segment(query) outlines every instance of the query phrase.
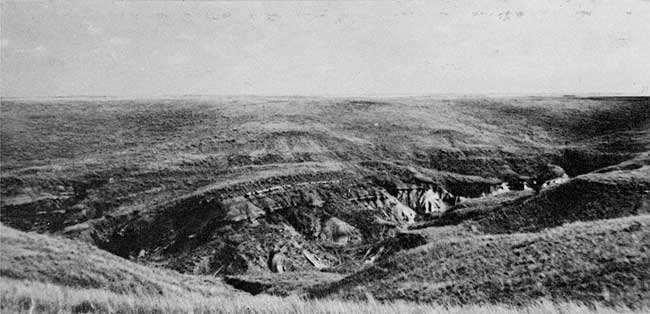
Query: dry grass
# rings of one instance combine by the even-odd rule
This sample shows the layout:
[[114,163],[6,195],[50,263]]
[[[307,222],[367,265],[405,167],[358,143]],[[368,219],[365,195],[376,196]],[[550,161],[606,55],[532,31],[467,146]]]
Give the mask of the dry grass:
[[452,228],[445,235],[422,246],[398,253],[392,257],[335,283],[312,289],[313,295],[363,300],[369,292],[378,300],[410,300],[416,302],[437,302],[445,304],[490,303],[526,304],[541,299],[550,299],[557,302],[572,301],[609,304],[613,306],[621,304],[649,309],[650,285],[650,214],[623,218],[585,222],[577,222],[535,233],[522,233],[502,235],[480,235],[462,234],[454,237]]
[[99,289],[118,294],[145,296],[180,296],[190,293],[213,296],[218,295],[231,295],[235,293],[234,289],[211,277],[192,276],[180,274],[171,270],[148,267],[134,263],[82,242],[72,241],[67,239],[33,233],[26,233],[0,225],[0,277],[5,279],[52,283],[52,284],[82,289]]
[[619,170],[600,173],[590,173],[576,177],[565,183],[548,188],[537,195],[522,202],[513,202],[489,213],[485,218],[480,221],[480,226],[483,231],[491,233],[526,232],[534,232],[574,221],[587,221],[650,213],[650,166],[644,166],[630,170]]
[[166,314],[197,313],[220,313],[297,314],[302,313],[325,314],[361,314],[404,313],[477,314],[503,314],[526,313],[532,314],[597,313],[644,313],[640,311],[633,311],[625,307],[612,308],[597,306],[589,307],[572,303],[557,304],[545,301],[525,307],[515,307],[500,305],[475,305],[446,307],[434,304],[421,304],[402,302],[381,303],[374,301],[355,302],[335,300],[307,300],[296,297],[251,296],[242,294],[230,297],[208,297],[197,294],[188,294],[183,296],[165,297],[130,295],[118,294],[100,289],[78,289],[31,281],[1,280],[0,285],[0,312],[5,313],[104,313],[137,314],[153,313]]
[[137,314],[152,313],[312,313],[529,313],[533,314],[578,313],[606,313],[630,311],[626,308],[589,307],[572,303],[553,303],[545,300],[525,307],[498,305],[443,306],[436,304],[421,304],[398,301],[379,303],[369,295],[357,302],[334,299],[324,300],[307,300],[297,296],[279,297],[264,295],[254,296],[230,289],[220,281],[210,277],[182,275],[171,271],[142,266],[109,254],[89,245],[66,239],[31,233],[26,233],[2,226],[0,230],[1,247],[0,272],[0,313],[129,313]]
[[493,304],[454,306],[444,306],[433,303],[423,304],[402,301],[378,302],[369,294],[357,302],[334,299],[308,300],[297,296],[279,297],[264,295],[254,296],[229,289],[218,280],[199,276],[186,276],[170,271],[142,266],[106,253],[91,246],[71,240],[30,233],[25,233],[3,226],[0,230],[1,241],[0,280],[0,313],[131,313],[135,314],[154,313],[164,314],[179,313],[366,313],[526,313],[536,314],[632,312],[627,308],[621,307],[614,308],[597,305],[586,306],[573,303],[557,303],[542,301],[523,307]]

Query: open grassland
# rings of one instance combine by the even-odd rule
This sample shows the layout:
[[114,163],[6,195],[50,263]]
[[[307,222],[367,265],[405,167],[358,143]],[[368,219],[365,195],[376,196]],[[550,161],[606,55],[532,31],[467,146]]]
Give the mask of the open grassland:
[[498,235],[466,234],[454,237],[452,232],[425,245],[399,253],[392,257],[335,283],[316,288],[311,293],[316,296],[332,296],[360,300],[370,295],[379,300],[390,300],[399,299],[420,302],[437,302],[446,304],[491,303],[525,304],[540,298],[551,298],[556,301],[575,300],[613,305],[622,304],[644,308],[650,306],[648,297],[650,290],[650,216],[644,215],[614,219],[574,223],[536,233],[522,233]]
[[493,165],[486,158],[508,158],[556,153],[561,149],[575,149],[573,167],[561,166],[584,173],[600,167],[618,154],[649,150],[650,100],[545,98],[425,98],[411,97],[382,100],[361,100],[338,98],[274,98],[235,97],[208,99],[172,99],[124,101],[112,100],[31,102],[16,100],[2,100],[1,114],[2,175],[55,174],[63,177],[112,170],[119,178],[120,170],[158,171],[164,177],[168,171],[177,176],[201,181],[193,171],[206,169],[233,170],[241,166],[303,162],[384,160],[408,161],[433,168],[471,174],[494,174]]
[[7,279],[50,283],[56,285],[84,288],[102,289],[106,291],[121,294],[144,296],[162,296],[183,295],[187,293],[197,293],[203,295],[231,295],[236,291],[213,277],[184,275],[166,269],[152,268],[137,264],[106,252],[86,243],[53,236],[22,232],[0,224],[1,253],[0,258],[0,277]]
[[227,313],[231,314],[248,313],[270,314],[299,313],[373,313],[467,313],[471,314],[506,313],[554,314],[565,313],[627,313],[642,312],[624,307],[607,307],[595,304],[588,306],[569,302],[561,303],[542,301],[522,307],[499,305],[489,305],[443,306],[435,304],[419,304],[400,301],[381,303],[371,299],[357,302],[337,300],[310,300],[297,297],[254,296],[226,288],[219,280],[200,276],[186,276],[166,270],[148,268],[108,254],[93,247],[70,240],[22,232],[3,226],[0,232],[2,259],[0,263],[0,313],[116,313],[133,314],[158,313],[170,314],[193,313]]
[[[544,300],[521,307],[501,305],[489,305],[443,306],[435,304],[420,304],[398,301],[382,303],[375,301],[371,294],[362,295],[366,299],[354,302],[338,300],[308,300],[297,297],[277,297],[265,295],[254,296],[234,290],[224,285],[220,280],[204,276],[186,276],[167,270],[145,267],[112,255],[84,243],[61,238],[22,232],[0,225],[0,312],[5,313],[322,313],[527,313],[535,314],[633,312],[628,307],[606,307],[593,303],[589,306],[568,302],[556,303]],[[432,250],[430,245],[414,251]],[[617,225],[626,224],[620,221]]]
[[[531,198],[517,201],[506,204],[490,212],[480,220],[481,229],[488,233],[525,232],[533,232],[560,225],[567,222],[605,219],[650,213],[650,166],[637,164],[627,170],[612,166],[609,171],[585,174],[574,178],[567,182],[550,188]],[[630,163],[623,163],[623,168]]]
[[394,302],[382,303],[374,301],[355,302],[336,300],[306,300],[295,296],[289,297],[259,296],[239,295],[228,298],[222,297],[208,297],[198,294],[188,294],[181,297],[156,297],[118,294],[100,289],[80,289],[36,282],[7,280],[3,278],[0,282],[0,312],[5,313],[91,313],[144,314],[152,313],[165,314],[304,314],[389,314],[397,313],[468,314],[600,314],[623,313],[646,313],[646,310],[633,310],[623,307],[607,307],[599,305],[588,306],[572,303],[562,303],[558,304],[546,301],[522,307],[499,305],[444,306],[432,304],[420,304],[405,302]]
[[[89,245],[71,240],[19,231],[3,226],[1,230],[0,290],[3,313],[532,313],[580,313],[645,312],[648,305],[638,298],[647,293],[649,261],[647,257],[650,220],[648,216],[568,225],[540,234],[524,234],[483,236],[466,233],[456,239],[450,231],[448,237],[400,254],[367,270],[335,284],[337,291],[353,294],[355,300],[325,299],[308,300],[297,297],[252,296],[226,287],[220,280],[209,277],[183,275],[168,270],[148,268],[109,254]],[[443,306],[436,303],[422,304],[396,300],[424,301],[421,297],[441,298],[450,297],[469,298],[483,293],[494,294],[485,298],[501,305],[487,303],[461,306]],[[565,301],[549,301],[541,297],[522,306],[512,305],[512,301],[531,293],[530,289],[553,289],[554,286],[566,287],[562,291]],[[572,303],[571,299],[592,300],[584,305]],[[500,282],[495,276],[503,279],[501,288],[493,286]],[[633,309],[623,306],[624,302],[634,304]],[[389,293],[400,293],[400,298],[390,297]],[[364,288],[340,287],[351,284]],[[586,299],[573,294],[591,295]],[[579,271],[584,277],[569,273]],[[452,293],[438,291],[452,288]],[[562,282],[562,277],[573,282]]]

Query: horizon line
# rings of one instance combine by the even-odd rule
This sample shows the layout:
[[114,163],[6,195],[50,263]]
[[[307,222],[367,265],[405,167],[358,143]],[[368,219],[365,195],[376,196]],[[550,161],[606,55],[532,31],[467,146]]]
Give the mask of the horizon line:
[[358,97],[385,97],[389,98],[398,97],[479,97],[537,97],[541,96],[552,97],[577,97],[581,98],[586,97],[650,97],[650,94],[615,92],[582,92],[578,93],[564,92],[541,92],[537,93],[352,93],[330,94],[247,94],[243,93],[239,94],[169,94],[147,95],[48,95],[26,96],[0,96],[1,100],[27,100],[70,99],[158,99],[191,98],[228,97],[286,97],[307,98],[312,97],[335,98]]

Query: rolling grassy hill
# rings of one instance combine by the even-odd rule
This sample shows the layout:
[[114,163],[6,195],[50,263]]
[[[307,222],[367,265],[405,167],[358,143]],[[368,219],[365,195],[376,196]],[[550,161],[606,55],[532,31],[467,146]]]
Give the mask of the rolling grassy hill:
[[479,234],[438,238],[423,246],[399,253],[390,258],[337,282],[314,288],[312,294],[316,296],[340,297],[348,299],[365,299],[369,294],[379,300],[409,300],[419,302],[436,302],[445,304],[492,303],[526,304],[539,298],[550,298],[555,301],[578,300],[585,302],[601,302],[607,304],[625,304],[647,309],[650,290],[650,216],[645,215],[592,222],[578,222],[536,233],[519,233],[504,235],[489,235]]
[[168,270],[148,267],[123,259],[86,243],[55,237],[19,231],[2,225],[0,233],[2,248],[0,259],[0,276],[4,280],[41,282],[55,285],[81,289],[100,289],[119,294],[148,297],[155,296],[175,296],[194,293],[209,296],[229,296],[235,293],[234,289],[211,277],[199,277],[184,275]]
[[380,303],[374,301],[364,302],[349,302],[337,300],[305,300],[295,296],[284,298],[269,296],[251,296],[224,286],[222,282],[211,277],[182,275],[172,271],[148,268],[111,255],[86,244],[66,239],[22,232],[0,224],[0,312],[5,313],[119,313],[127,314],[160,313],[227,313],[231,314],[248,313],[272,314],[287,313],[425,313],[468,313],[472,314],[507,313],[609,313],[613,310],[630,312],[626,307],[611,308],[599,305],[592,307],[571,303],[558,304],[545,301],[522,308],[499,305],[469,305],[461,307],[394,302]]
[[569,300],[646,307],[650,285],[650,245],[650,174],[648,164],[648,154],[644,153],[633,159],[573,178],[567,182],[543,190],[540,194],[516,193],[478,199],[455,208],[436,220],[413,226],[413,232],[426,238],[427,244],[401,252],[378,263],[336,282],[322,284],[312,289],[311,294],[318,297],[331,296],[363,300],[370,295],[381,300],[405,299],[414,301],[459,304],[487,302],[525,304],[539,298],[550,298],[556,301]]
[[[596,172],[578,176],[565,183],[545,190],[533,198],[503,206],[493,211],[480,221],[481,229],[488,233],[519,232],[532,232],[574,221],[586,221],[611,218],[650,213],[650,166],[644,164],[637,158],[638,162],[628,161]],[[646,160],[648,155],[644,153]]]

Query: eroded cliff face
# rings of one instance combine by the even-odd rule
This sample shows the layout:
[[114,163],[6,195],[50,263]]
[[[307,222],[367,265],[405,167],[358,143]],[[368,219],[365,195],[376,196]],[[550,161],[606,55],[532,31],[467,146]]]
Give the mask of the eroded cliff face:
[[71,233],[90,239],[100,247],[119,255],[153,263],[161,263],[184,272],[218,272],[228,274],[268,271],[265,259],[270,249],[276,245],[283,245],[286,271],[297,271],[351,264],[371,246],[391,237],[397,230],[415,222],[418,213],[381,187],[362,179],[350,179],[343,176],[326,180],[305,180],[311,178],[297,176],[286,179],[290,184],[276,185],[263,181],[251,182],[198,192],[161,205],[144,214],[134,213],[106,217],[95,221],[85,230],[70,229]]
[[373,167],[357,173],[342,171],[270,177],[227,184],[206,185],[173,199],[148,206],[142,210],[102,210],[99,203],[90,203],[99,188],[116,184],[111,177],[96,181],[94,185],[68,184],[49,194],[41,191],[32,193],[35,200],[5,204],[5,214],[16,218],[15,223],[24,223],[24,227],[62,232],[68,236],[84,239],[114,254],[148,263],[166,266],[183,272],[200,273],[239,274],[270,271],[266,260],[270,250],[277,245],[285,247],[283,254],[286,258],[283,268],[287,271],[299,271],[319,269],[354,270],[375,257],[386,256],[408,245],[399,241],[388,250],[385,243],[413,223],[441,216],[463,198],[495,193],[504,182],[498,179],[439,173],[424,173],[414,168],[393,165],[391,171],[384,171],[381,177]]
[[[269,252],[275,245],[285,246],[285,271],[296,271],[333,268],[342,271],[354,269],[373,256],[384,256],[401,248],[404,243],[383,250],[385,241],[417,221],[441,214],[453,207],[458,198],[446,189],[445,182],[411,169],[395,169],[402,172],[399,176],[389,176],[380,180],[370,170],[365,173],[331,172],[270,177],[236,183],[207,185],[174,199],[140,209],[116,210],[103,210],[100,203],[93,203],[99,189],[118,184],[112,177],[101,178],[85,185],[73,182],[61,183],[62,188],[37,190],[29,201],[3,204],[4,213],[27,229],[48,230],[87,240],[112,253],[146,263],[153,263],[186,272],[233,274],[269,271],[266,260]],[[477,186],[491,188],[486,182],[479,180]]]

